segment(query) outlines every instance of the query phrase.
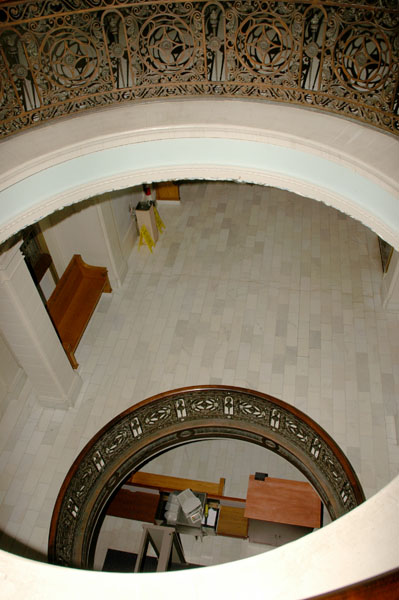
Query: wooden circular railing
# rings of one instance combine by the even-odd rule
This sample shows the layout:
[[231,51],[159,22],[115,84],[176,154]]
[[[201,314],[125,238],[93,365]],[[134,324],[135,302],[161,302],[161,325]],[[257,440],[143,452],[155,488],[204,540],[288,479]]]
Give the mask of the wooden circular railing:
[[306,599],[308,600],[397,600],[399,597],[399,568],[398,568],[372,578],[323,594]]
[[172,448],[197,441],[214,438],[228,438],[242,440],[259,445],[280,455],[298,468],[314,486],[333,520],[343,515],[364,501],[364,493],[353,469],[348,460],[334,441],[319,425],[299,410],[274,397],[251,390],[228,386],[199,386],[174,390],[149,398],[123,412],[97,433],[81,452],[68,473],[58,495],[51,522],[49,541],[49,560],[57,564],[91,569],[97,528],[107,502],[129,476],[158,455]]
[[16,0],[0,2],[0,132],[8,135],[50,120],[86,110],[120,103],[169,97],[230,97],[289,103],[341,115],[393,133],[399,133],[399,47],[397,43],[399,15],[397,0],[283,0],[278,2],[225,0],[211,2],[204,0],[187,1],[69,0]]

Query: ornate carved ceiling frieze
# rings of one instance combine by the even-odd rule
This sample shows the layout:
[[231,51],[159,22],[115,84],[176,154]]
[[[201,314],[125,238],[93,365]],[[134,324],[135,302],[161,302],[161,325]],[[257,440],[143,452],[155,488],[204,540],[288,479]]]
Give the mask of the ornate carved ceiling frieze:
[[43,122],[92,108],[147,99],[175,97],[235,97],[290,103],[342,115],[397,134],[399,130],[399,12],[396,0],[337,0],[231,1],[209,2],[203,0],[163,2],[116,0],[20,0],[0,3],[0,118],[2,135],[8,135]]

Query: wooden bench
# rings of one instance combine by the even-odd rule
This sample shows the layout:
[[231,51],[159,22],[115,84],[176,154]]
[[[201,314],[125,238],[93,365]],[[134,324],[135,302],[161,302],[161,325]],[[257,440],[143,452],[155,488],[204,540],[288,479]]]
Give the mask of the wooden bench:
[[189,488],[193,491],[199,492],[203,492],[210,496],[222,496],[226,479],[221,477],[218,483],[207,482],[176,477],[155,474],[139,471],[129,478],[126,484],[142,487],[146,487],[152,489],[156,489],[160,491],[182,491]]
[[90,266],[83,261],[80,255],[74,255],[47,302],[47,309],[69,360],[75,370],[78,366],[74,353],[77,347],[102,293],[112,291],[108,278],[107,269],[103,267]]

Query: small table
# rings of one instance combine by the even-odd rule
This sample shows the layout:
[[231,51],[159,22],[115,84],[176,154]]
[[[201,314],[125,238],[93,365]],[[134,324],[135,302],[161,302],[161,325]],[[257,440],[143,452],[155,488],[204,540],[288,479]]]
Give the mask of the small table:
[[250,475],[244,514],[249,520],[249,540],[254,542],[278,545],[291,541],[321,526],[322,522],[322,504],[320,498],[309,483],[305,482],[265,477],[264,481],[255,479],[254,475]]

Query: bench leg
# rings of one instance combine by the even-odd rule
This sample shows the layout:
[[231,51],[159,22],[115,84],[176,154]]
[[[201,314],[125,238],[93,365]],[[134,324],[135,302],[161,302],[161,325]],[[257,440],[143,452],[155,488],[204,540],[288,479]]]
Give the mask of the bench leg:
[[103,292],[107,293],[111,293],[112,291],[112,289],[109,280],[108,276],[107,274],[105,284],[103,290]]
[[64,344],[63,342],[63,347],[65,351],[73,369],[77,369],[79,365],[76,360],[73,349],[71,348],[70,344]]

